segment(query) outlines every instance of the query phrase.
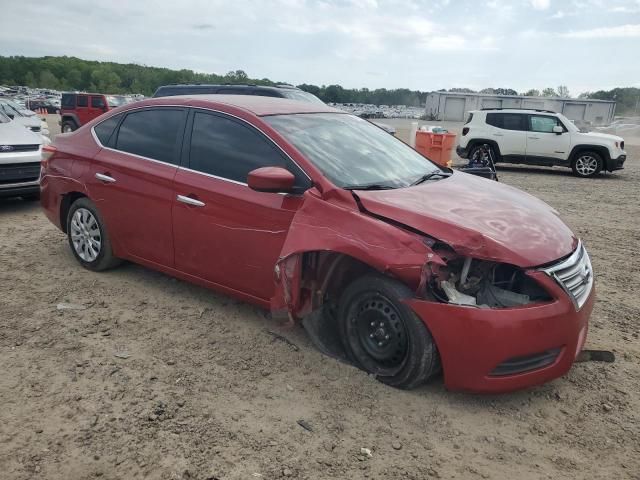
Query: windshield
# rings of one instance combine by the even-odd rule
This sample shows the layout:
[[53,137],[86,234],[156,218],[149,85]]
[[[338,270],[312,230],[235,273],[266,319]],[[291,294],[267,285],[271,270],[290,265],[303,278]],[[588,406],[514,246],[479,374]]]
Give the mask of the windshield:
[[286,138],[318,168],[334,184],[343,188],[365,187],[375,185],[390,188],[407,187],[426,174],[441,171],[437,166],[419,154],[409,146],[372,124],[353,115],[333,113],[267,116],[263,119]]
[[568,130],[574,132],[579,132],[580,130],[573,122],[565,116],[561,114],[558,114],[558,117],[562,122],[567,129]]
[[11,121],[11,119],[5,115],[1,110],[0,112],[0,124],[5,123],[7,123]]
[[284,89],[283,93],[285,97],[294,100],[325,105],[319,98],[314,95],[310,93],[299,90],[288,90]]
[[106,97],[109,107],[114,108],[121,106],[127,103],[127,99],[123,96],[107,95]]
[[24,116],[22,113],[10,105],[8,102],[0,101],[0,108],[6,115],[10,117],[17,116],[21,117]]
[[14,108],[15,110],[20,111],[24,111],[25,109],[25,107],[21,105],[16,102],[10,100],[6,100],[6,104],[7,104]]

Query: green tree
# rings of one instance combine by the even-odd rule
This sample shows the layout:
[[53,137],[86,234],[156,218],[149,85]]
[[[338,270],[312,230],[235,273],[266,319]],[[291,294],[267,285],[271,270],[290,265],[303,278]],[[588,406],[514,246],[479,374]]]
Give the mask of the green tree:
[[531,89],[522,94],[524,95],[527,96],[540,96],[541,94],[539,90],[535,89]]
[[542,96],[545,97],[557,97],[558,95],[556,91],[552,88],[550,87],[546,87],[548,88],[543,89],[541,93]]
[[27,86],[31,87],[35,87],[36,85],[35,75],[30,71],[29,71],[25,74],[24,79],[24,84]]
[[571,96],[568,87],[564,85],[560,85],[557,89],[558,96],[564,98],[571,98]]

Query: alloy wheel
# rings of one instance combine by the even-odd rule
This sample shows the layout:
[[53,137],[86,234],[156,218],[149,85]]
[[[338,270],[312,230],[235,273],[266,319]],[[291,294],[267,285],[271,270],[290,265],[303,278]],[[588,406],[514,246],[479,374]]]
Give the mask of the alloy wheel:
[[598,167],[598,160],[594,157],[590,155],[584,155],[579,157],[576,161],[575,166],[577,172],[582,176],[588,176],[592,175],[597,171]]
[[76,253],[84,262],[91,262],[95,261],[100,253],[102,245],[102,238],[99,225],[95,217],[90,210],[83,208],[78,208],[74,213],[70,225],[70,233],[73,246]]

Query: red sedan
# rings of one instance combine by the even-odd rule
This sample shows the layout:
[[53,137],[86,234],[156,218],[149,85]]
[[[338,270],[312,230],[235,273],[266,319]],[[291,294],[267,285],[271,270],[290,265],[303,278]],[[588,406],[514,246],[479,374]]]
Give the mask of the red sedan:
[[264,97],[221,95],[159,98],[119,107],[71,133],[58,136],[42,160],[41,202],[49,219],[68,236],[71,249],[81,266],[98,272],[128,260],[242,299],[303,323],[322,350],[336,353],[336,338],[345,357],[386,384],[403,388],[414,388],[442,370],[448,389],[491,392],[508,391],[549,381],[566,373],[585,342],[588,320],[595,298],[591,263],[584,247],[549,205],[512,187],[438,166],[371,123],[324,105]]

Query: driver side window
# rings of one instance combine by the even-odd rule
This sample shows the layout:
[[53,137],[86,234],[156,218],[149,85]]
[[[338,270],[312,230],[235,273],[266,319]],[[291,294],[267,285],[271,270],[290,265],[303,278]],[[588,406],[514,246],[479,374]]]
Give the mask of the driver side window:
[[558,118],[554,117],[537,115],[530,116],[530,121],[531,131],[535,132],[546,133],[552,133],[555,126],[561,126],[566,132],[566,130]]
[[285,168],[292,172],[296,178],[295,186],[302,190],[309,188],[310,184],[306,176],[281,152],[261,133],[237,120],[218,114],[200,112],[196,111],[194,115],[190,146],[189,168],[201,172],[237,182],[246,183],[249,172],[260,167],[277,166]]

